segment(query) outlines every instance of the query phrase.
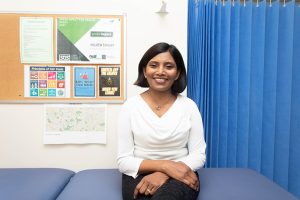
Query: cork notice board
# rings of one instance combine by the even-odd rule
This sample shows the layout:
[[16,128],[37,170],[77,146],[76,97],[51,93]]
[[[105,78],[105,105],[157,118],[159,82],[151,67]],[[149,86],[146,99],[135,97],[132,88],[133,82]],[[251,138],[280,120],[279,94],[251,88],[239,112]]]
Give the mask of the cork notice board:
[[[1,28],[0,35],[0,103],[117,103],[125,100],[125,71],[124,50],[125,20],[123,15],[86,15],[64,14],[44,14],[0,13],[0,24]],[[91,62],[87,63],[77,62],[58,62],[57,49],[57,24],[58,19],[107,19],[117,20],[120,26],[118,48],[118,62],[112,62],[108,63],[102,62]],[[21,61],[20,24],[20,19],[25,17],[52,18],[53,20],[53,61],[49,63],[25,63]],[[69,79],[65,81],[69,81],[69,89],[68,96],[59,97],[47,96],[31,96],[26,94],[27,88],[26,84],[27,80],[26,72],[26,67],[36,67],[34,66],[52,67],[54,66],[58,68],[68,66]],[[76,91],[75,83],[76,79],[76,70],[78,71],[87,66],[93,68],[95,77],[93,85],[95,93],[94,97],[89,96],[85,97],[84,95],[80,96],[80,92],[85,93],[85,91]],[[107,70],[117,70],[117,77],[109,77],[109,81],[107,81],[105,72]],[[108,91],[108,87],[104,84],[114,84],[113,91]]]

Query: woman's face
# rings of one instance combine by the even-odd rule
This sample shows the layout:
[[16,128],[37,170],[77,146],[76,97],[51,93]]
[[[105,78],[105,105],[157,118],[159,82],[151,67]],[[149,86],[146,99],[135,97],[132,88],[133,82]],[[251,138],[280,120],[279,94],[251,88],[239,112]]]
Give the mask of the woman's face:
[[144,75],[147,80],[150,89],[161,92],[170,92],[174,81],[178,79],[180,73],[179,72],[176,65],[175,61],[169,52],[164,52],[157,55],[150,60],[147,65],[144,71]]

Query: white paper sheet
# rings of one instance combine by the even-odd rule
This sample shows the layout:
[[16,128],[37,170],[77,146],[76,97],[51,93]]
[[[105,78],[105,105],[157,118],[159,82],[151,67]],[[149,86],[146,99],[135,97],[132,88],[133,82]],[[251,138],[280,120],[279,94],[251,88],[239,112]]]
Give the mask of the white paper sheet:
[[47,17],[20,17],[20,43],[21,63],[53,63],[53,18]]

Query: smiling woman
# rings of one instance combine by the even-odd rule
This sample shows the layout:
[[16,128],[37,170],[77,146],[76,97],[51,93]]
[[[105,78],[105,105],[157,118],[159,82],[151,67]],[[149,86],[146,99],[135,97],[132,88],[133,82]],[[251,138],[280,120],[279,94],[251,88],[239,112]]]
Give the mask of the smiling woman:
[[177,69],[176,63],[175,62],[173,58],[169,52],[165,52],[159,54],[150,60],[145,69],[144,70],[144,75],[149,85],[149,89],[152,90],[156,90],[162,92],[167,92],[169,89],[171,92],[171,87],[173,84],[178,78],[180,73]]
[[164,43],[158,43],[148,49],[140,61],[138,69],[139,73],[136,85],[149,88],[148,90],[137,96],[128,99],[123,106],[119,118],[118,131],[119,143],[118,156],[117,160],[119,169],[123,174],[122,192],[124,200],[133,199],[157,199],[192,200],[197,198],[199,191],[200,182],[196,170],[204,166],[206,158],[205,152],[206,146],[204,138],[201,115],[195,103],[190,99],[179,94],[186,88],[186,71],[182,56],[175,46]]
[[[175,65],[178,72],[180,74],[178,78],[174,83],[171,88],[171,92],[174,94],[178,94],[182,92],[183,92],[186,87],[186,71],[183,59],[181,54],[177,48],[173,45],[170,45],[166,43],[158,43],[149,48],[140,61],[138,68],[138,73],[139,71],[137,82],[136,80],[135,85],[137,85],[141,87],[149,87],[149,84],[146,78],[144,73],[147,67],[147,66],[151,64],[151,60],[155,62],[155,57],[162,57],[158,55],[161,54],[168,54],[170,55],[169,59],[171,60],[171,64]],[[167,60],[166,59],[166,64],[169,64]]]

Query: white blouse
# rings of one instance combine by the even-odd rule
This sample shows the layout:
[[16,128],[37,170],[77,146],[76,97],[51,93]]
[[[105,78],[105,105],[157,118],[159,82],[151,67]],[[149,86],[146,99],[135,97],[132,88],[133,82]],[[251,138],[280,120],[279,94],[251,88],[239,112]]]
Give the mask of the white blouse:
[[141,96],[138,95],[127,100],[122,107],[119,118],[118,129],[118,154],[117,161],[120,172],[135,178],[138,174],[138,170],[141,163],[144,159],[153,160],[168,160],[181,161],[188,165],[193,171],[203,167],[206,159],[205,148],[206,150],[206,144],[204,138],[202,119],[199,111],[195,103],[190,99],[179,94],[173,104],[164,115],[160,117],[155,114]]

